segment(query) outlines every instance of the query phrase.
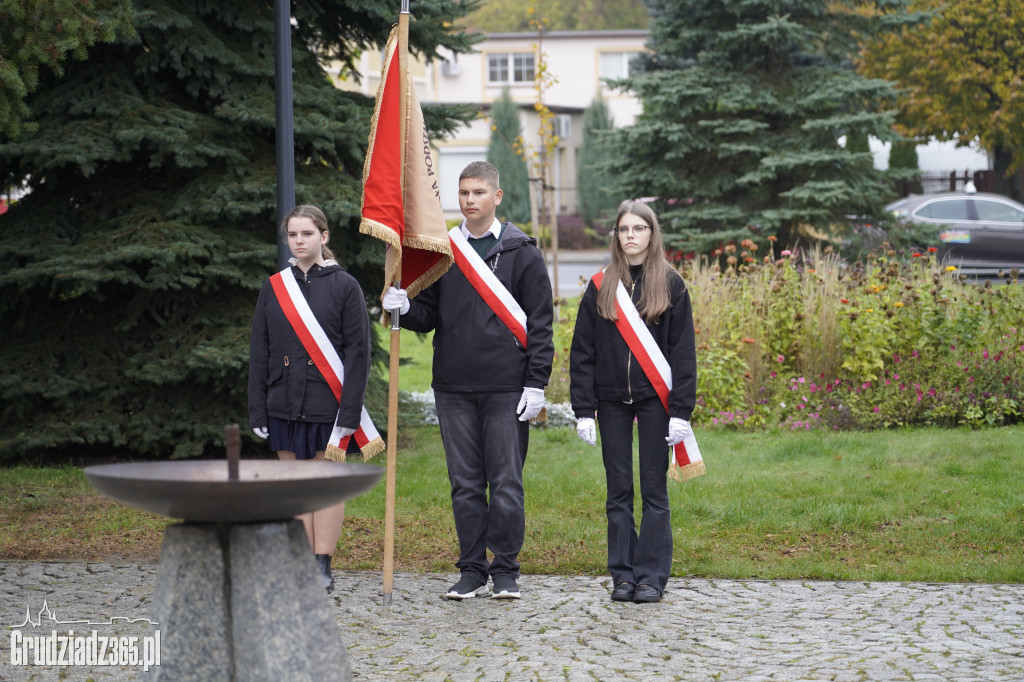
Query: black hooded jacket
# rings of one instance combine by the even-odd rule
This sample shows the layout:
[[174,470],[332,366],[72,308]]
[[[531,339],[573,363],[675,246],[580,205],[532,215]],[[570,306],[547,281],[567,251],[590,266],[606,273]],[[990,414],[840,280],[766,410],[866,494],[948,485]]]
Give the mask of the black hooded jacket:
[[330,387],[307,353],[280,306],[269,279],[261,289],[254,314],[250,347],[250,365],[248,399],[249,420],[253,428],[269,426],[268,416],[293,421],[332,423],[338,418],[340,427],[358,427],[370,368],[370,344],[369,319],[362,291],[355,279],[334,262],[325,266],[313,265],[305,275],[296,265],[291,270],[314,315],[340,357],[345,368],[340,408]]
[[434,331],[433,384],[434,390],[456,392],[519,392],[525,387],[544,388],[549,381],[554,351],[552,337],[553,307],[552,289],[543,256],[533,239],[510,223],[506,222],[500,239],[485,255],[484,262],[516,300],[527,315],[527,348],[523,347],[510,330],[495,314],[455,264],[439,279],[410,302],[410,310],[399,318],[403,328],[419,332]]
[[[657,393],[614,323],[601,316],[597,310],[597,288],[591,280],[581,300],[574,331],[570,354],[570,397],[574,414],[579,418],[594,418],[598,400],[630,402],[656,397]],[[645,324],[671,367],[673,386],[669,394],[669,415],[690,421],[696,400],[696,362],[694,328],[689,293],[681,277],[672,269],[667,274],[670,290],[670,306],[654,324]],[[641,266],[632,266],[629,272],[634,280],[631,298],[635,302],[639,300],[643,289]],[[615,282],[606,279],[601,286],[616,286]]]

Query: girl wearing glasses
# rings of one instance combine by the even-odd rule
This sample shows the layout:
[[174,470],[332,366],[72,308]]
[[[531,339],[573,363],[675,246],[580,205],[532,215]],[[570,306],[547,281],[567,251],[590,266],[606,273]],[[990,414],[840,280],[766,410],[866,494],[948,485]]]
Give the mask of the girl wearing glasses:
[[[613,581],[612,601],[657,602],[662,598],[671,569],[673,545],[667,484],[670,449],[687,435],[696,395],[695,337],[689,293],[680,275],[666,262],[661,229],[654,211],[641,202],[626,202],[618,211],[610,247],[610,265],[590,281],[580,303],[570,354],[570,395],[580,438],[590,445],[596,445],[596,425],[600,426],[601,446],[607,481],[608,565]],[[667,411],[647,373],[652,370],[649,358],[660,352],[672,372]],[[639,533],[634,525],[633,448],[633,421],[637,424],[642,515]],[[642,326],[650,335],[633,333]],[[646,351],[636,343],[647,343]],[[636,357],[639,349],[643,362]]]

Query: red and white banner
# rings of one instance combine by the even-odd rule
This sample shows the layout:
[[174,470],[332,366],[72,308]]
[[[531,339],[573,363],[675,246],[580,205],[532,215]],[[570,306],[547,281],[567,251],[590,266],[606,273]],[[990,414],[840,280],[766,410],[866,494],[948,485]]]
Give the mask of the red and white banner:
[[[344,368],[340,357],[323,330],[301,292],[290,268],[273,275],[270,279],[277,300],[290,324],[317,368],[321,373],[340,404],[344,379]],[[364,406],[361,410],[359,427],[353,435],[342,438],[341,427],[336,420],[328,445],[327,458],[343,462],[350,438],[354,438],[366,460],[384,449],[384,443]],[[340,453],[331,448],[337,448]]]
[[469,243],[459,226],[449,231],[455,263],[469,282],[499,318],[512,332],[524,348],[527,346],[526,321],[528,316],[512,295],[504,286]]
[[[398,54],[398,28],[390,34],[385,54],[364,166],[360,232],[387,242],[384,291],[398,280],[412,298],[439,278],[451,266],[452,258],[446,223],[440,201],[440,189],[420,106],[411,79],[406,75],[408,104],[403,114],[400,103],[400,62]],[[402,139],[403,115],[405,139]]]
[[[616,307],[617,317],[615,325],[654,388],[667,412],[669,408],[668,397],[673,385],[671,369],[668,361],[644,322],[621,281],[616,286]],[[689,432],[682,442],[674,446],[674,463],[680,467],[680,475],[684,480],[705,474],[705,467],[691,427]],[[600,289],[604,273],[597,273],[592,279],[596,287]]]

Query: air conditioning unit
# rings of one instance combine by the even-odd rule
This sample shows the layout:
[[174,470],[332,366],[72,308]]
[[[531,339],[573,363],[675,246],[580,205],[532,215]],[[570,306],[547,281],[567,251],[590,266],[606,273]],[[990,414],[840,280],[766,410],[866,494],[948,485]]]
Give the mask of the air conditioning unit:
[[457,61],[450,61],[446,60],[441,62],[441,72],[443,76],[452,77],[458,76],[460,73],[460,67]]
[[570,115],[564,114],[559,114],[554,117],[553,122],[553,134],[561,140],[568,141],[571,137],[571,119]]

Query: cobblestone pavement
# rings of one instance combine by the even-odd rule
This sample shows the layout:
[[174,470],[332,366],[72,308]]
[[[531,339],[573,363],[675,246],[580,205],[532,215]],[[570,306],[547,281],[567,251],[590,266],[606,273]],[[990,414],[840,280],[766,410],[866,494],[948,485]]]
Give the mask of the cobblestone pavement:
[[[380,573],[336,572],[336,591],[328,598],[357,680],[752,680],[1024,680],[1024,585],[705,580],[679,578],[670,580],[665,600],[658,604],[612,603],[608,578],[523,575],[523,598],[515,602],[480,598],[455,603],[440,597],[457,576],[441,574],[395,574],[391,606],[382,606]],[[158,566],[73,563],[0,563],[0,680],[132,680],[139,668],[11,666],[11,627],[37,616],[45,601],[60,621],[146,617]],[[109,626],[83,626],[118,635],[145,634],[145,627],[121,621]],[[50,632],[44,621],[38,632]],[[53,625],[61,631],[75,626]]]

